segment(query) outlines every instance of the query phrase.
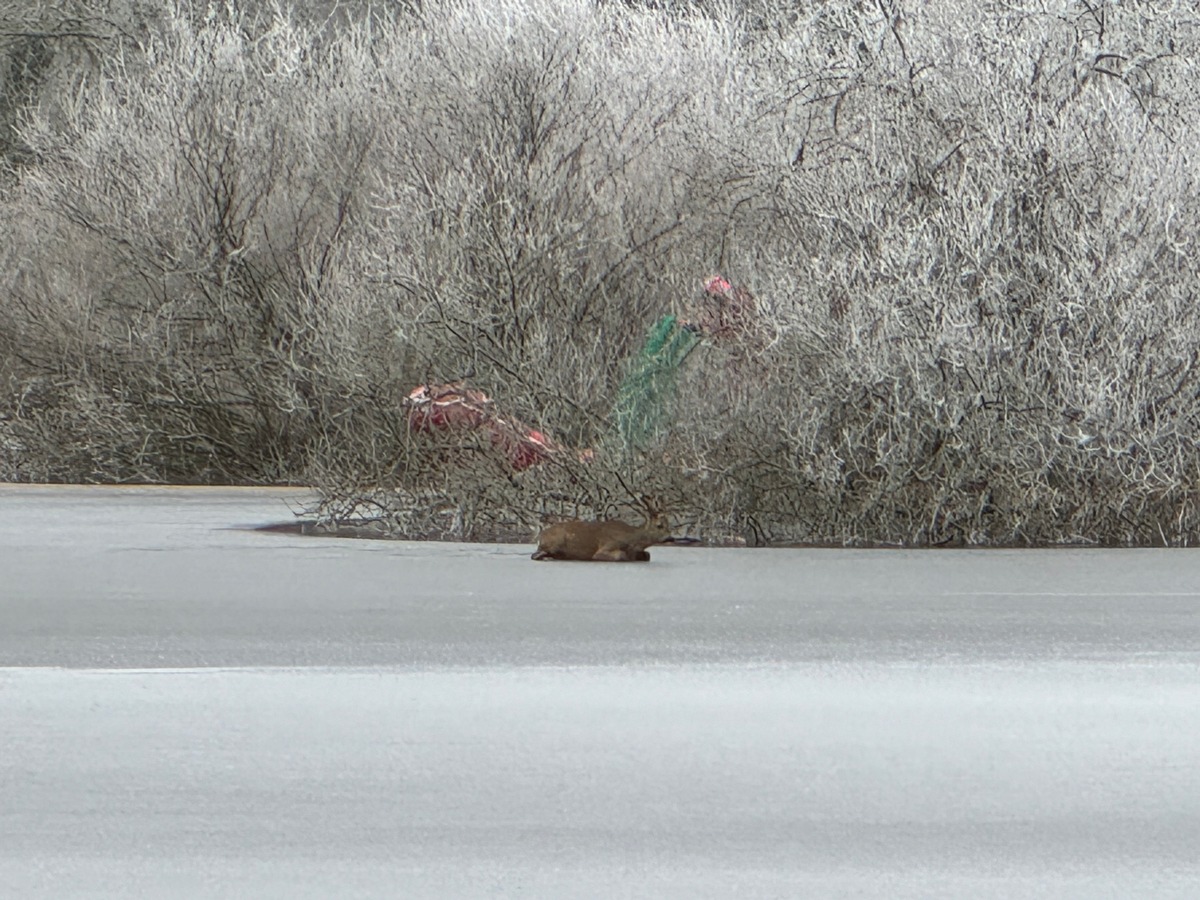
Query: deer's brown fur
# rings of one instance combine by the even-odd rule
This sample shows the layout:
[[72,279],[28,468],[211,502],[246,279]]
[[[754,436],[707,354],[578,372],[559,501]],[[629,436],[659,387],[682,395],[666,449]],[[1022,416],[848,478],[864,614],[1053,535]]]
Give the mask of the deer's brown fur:
[[531,557],[536,560],[547,559],[605,561],[649,561],[648,546],[662,542],[671,535],[667,517],[659,512],[649,516],[645,524],[637,528],[619,520],[593,521],[572,520],[548,526],[541,532],[537,549]]

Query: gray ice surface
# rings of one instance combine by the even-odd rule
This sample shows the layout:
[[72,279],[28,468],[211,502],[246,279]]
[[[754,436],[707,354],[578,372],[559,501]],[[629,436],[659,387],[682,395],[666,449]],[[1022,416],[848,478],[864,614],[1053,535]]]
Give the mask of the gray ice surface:
[[256,532],[241,526],[288,519],[293,490],[0,487],[0,897],[1075,897],[1200,898],[1200,556],[1190,551],[894,551],[653,549],[648,566],[531,562],[531,547],[355,541]]

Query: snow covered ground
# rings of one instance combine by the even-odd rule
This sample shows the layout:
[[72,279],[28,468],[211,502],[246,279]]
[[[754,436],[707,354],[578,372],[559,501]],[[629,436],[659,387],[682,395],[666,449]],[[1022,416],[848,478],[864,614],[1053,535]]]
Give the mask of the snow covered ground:
[[0,894],[24,897],[1087,897],[1196,897],[1200,880],[1200,557],[1188,551],[869,551],[654,548],[650,565],[532,563],[528,546],[359,541],[254,531],[251,525],[288,520],[304,494],[293,490],[0,486]]

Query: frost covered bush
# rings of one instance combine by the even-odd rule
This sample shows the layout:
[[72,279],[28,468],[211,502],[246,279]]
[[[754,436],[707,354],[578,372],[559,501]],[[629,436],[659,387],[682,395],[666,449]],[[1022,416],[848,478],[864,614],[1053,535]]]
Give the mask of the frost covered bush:
[[198,21],[178,10],[154,36],[115,55],[82,94],[65,130],[43,117],[31,122],[24,135],[37,161],[25,169],[8,202],[13,227],[4,311],[8,346],[37,384],[51,386],[52,401],[30,405],[19,396],[13,418],[33,477],[133,480],[285,480],[302,474],[313,435],[364,389],[351,372],[323,367],[329,353],[391,355],[377,326],[379,315],[334,276],[342,255],[342,237],[364,181],[369,133],[360,125],[346,85],[326,84],[339,47],[320,48],[312,31],[285,23]]
[[[680,525],[709,537],[893,543],[1190,542],[1196,529],[1197,353],[1196,61],[1199,17],[1177,5],[793,2],[636,4],[582,0],[444,0],[331,27],[275,12],[176,6],[147,35],[126,37],[54,116],[30,116],[19,132],[28,157],[2,201],[11,232],[0,246],[0,343],[8,378],[0,452],[22,477],[100,480],[311,480],[323,487],[327,517],[377,516],[402,533],[526,536],[545,513],[614,513],[640,493],[667,501]],[[659,441],[634,452],[614,441],[612,407],[633,355],[662,314],[686,314],[703,278],[717,271],[753,292],[762,316],[760,345],[708,340],[686,358]],[[467,377],[501,409],[577,450],[517,475],[476,435],[410,435],[402,402],[413,385]]]

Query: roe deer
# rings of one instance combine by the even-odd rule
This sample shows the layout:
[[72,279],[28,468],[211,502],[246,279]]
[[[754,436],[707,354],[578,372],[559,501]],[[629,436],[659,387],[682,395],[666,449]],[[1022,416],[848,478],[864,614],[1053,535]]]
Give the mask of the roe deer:
[[663,542],[670,536],[670,527],[666,516],[660,512],[649,510],[645,524],[636,528],[620,520],[592,521],[574,520],[551,525],[543,529],[539,537],[538,548],[532,555],[533,560],[548,559],[610,561],[650,561],[646,547]]

